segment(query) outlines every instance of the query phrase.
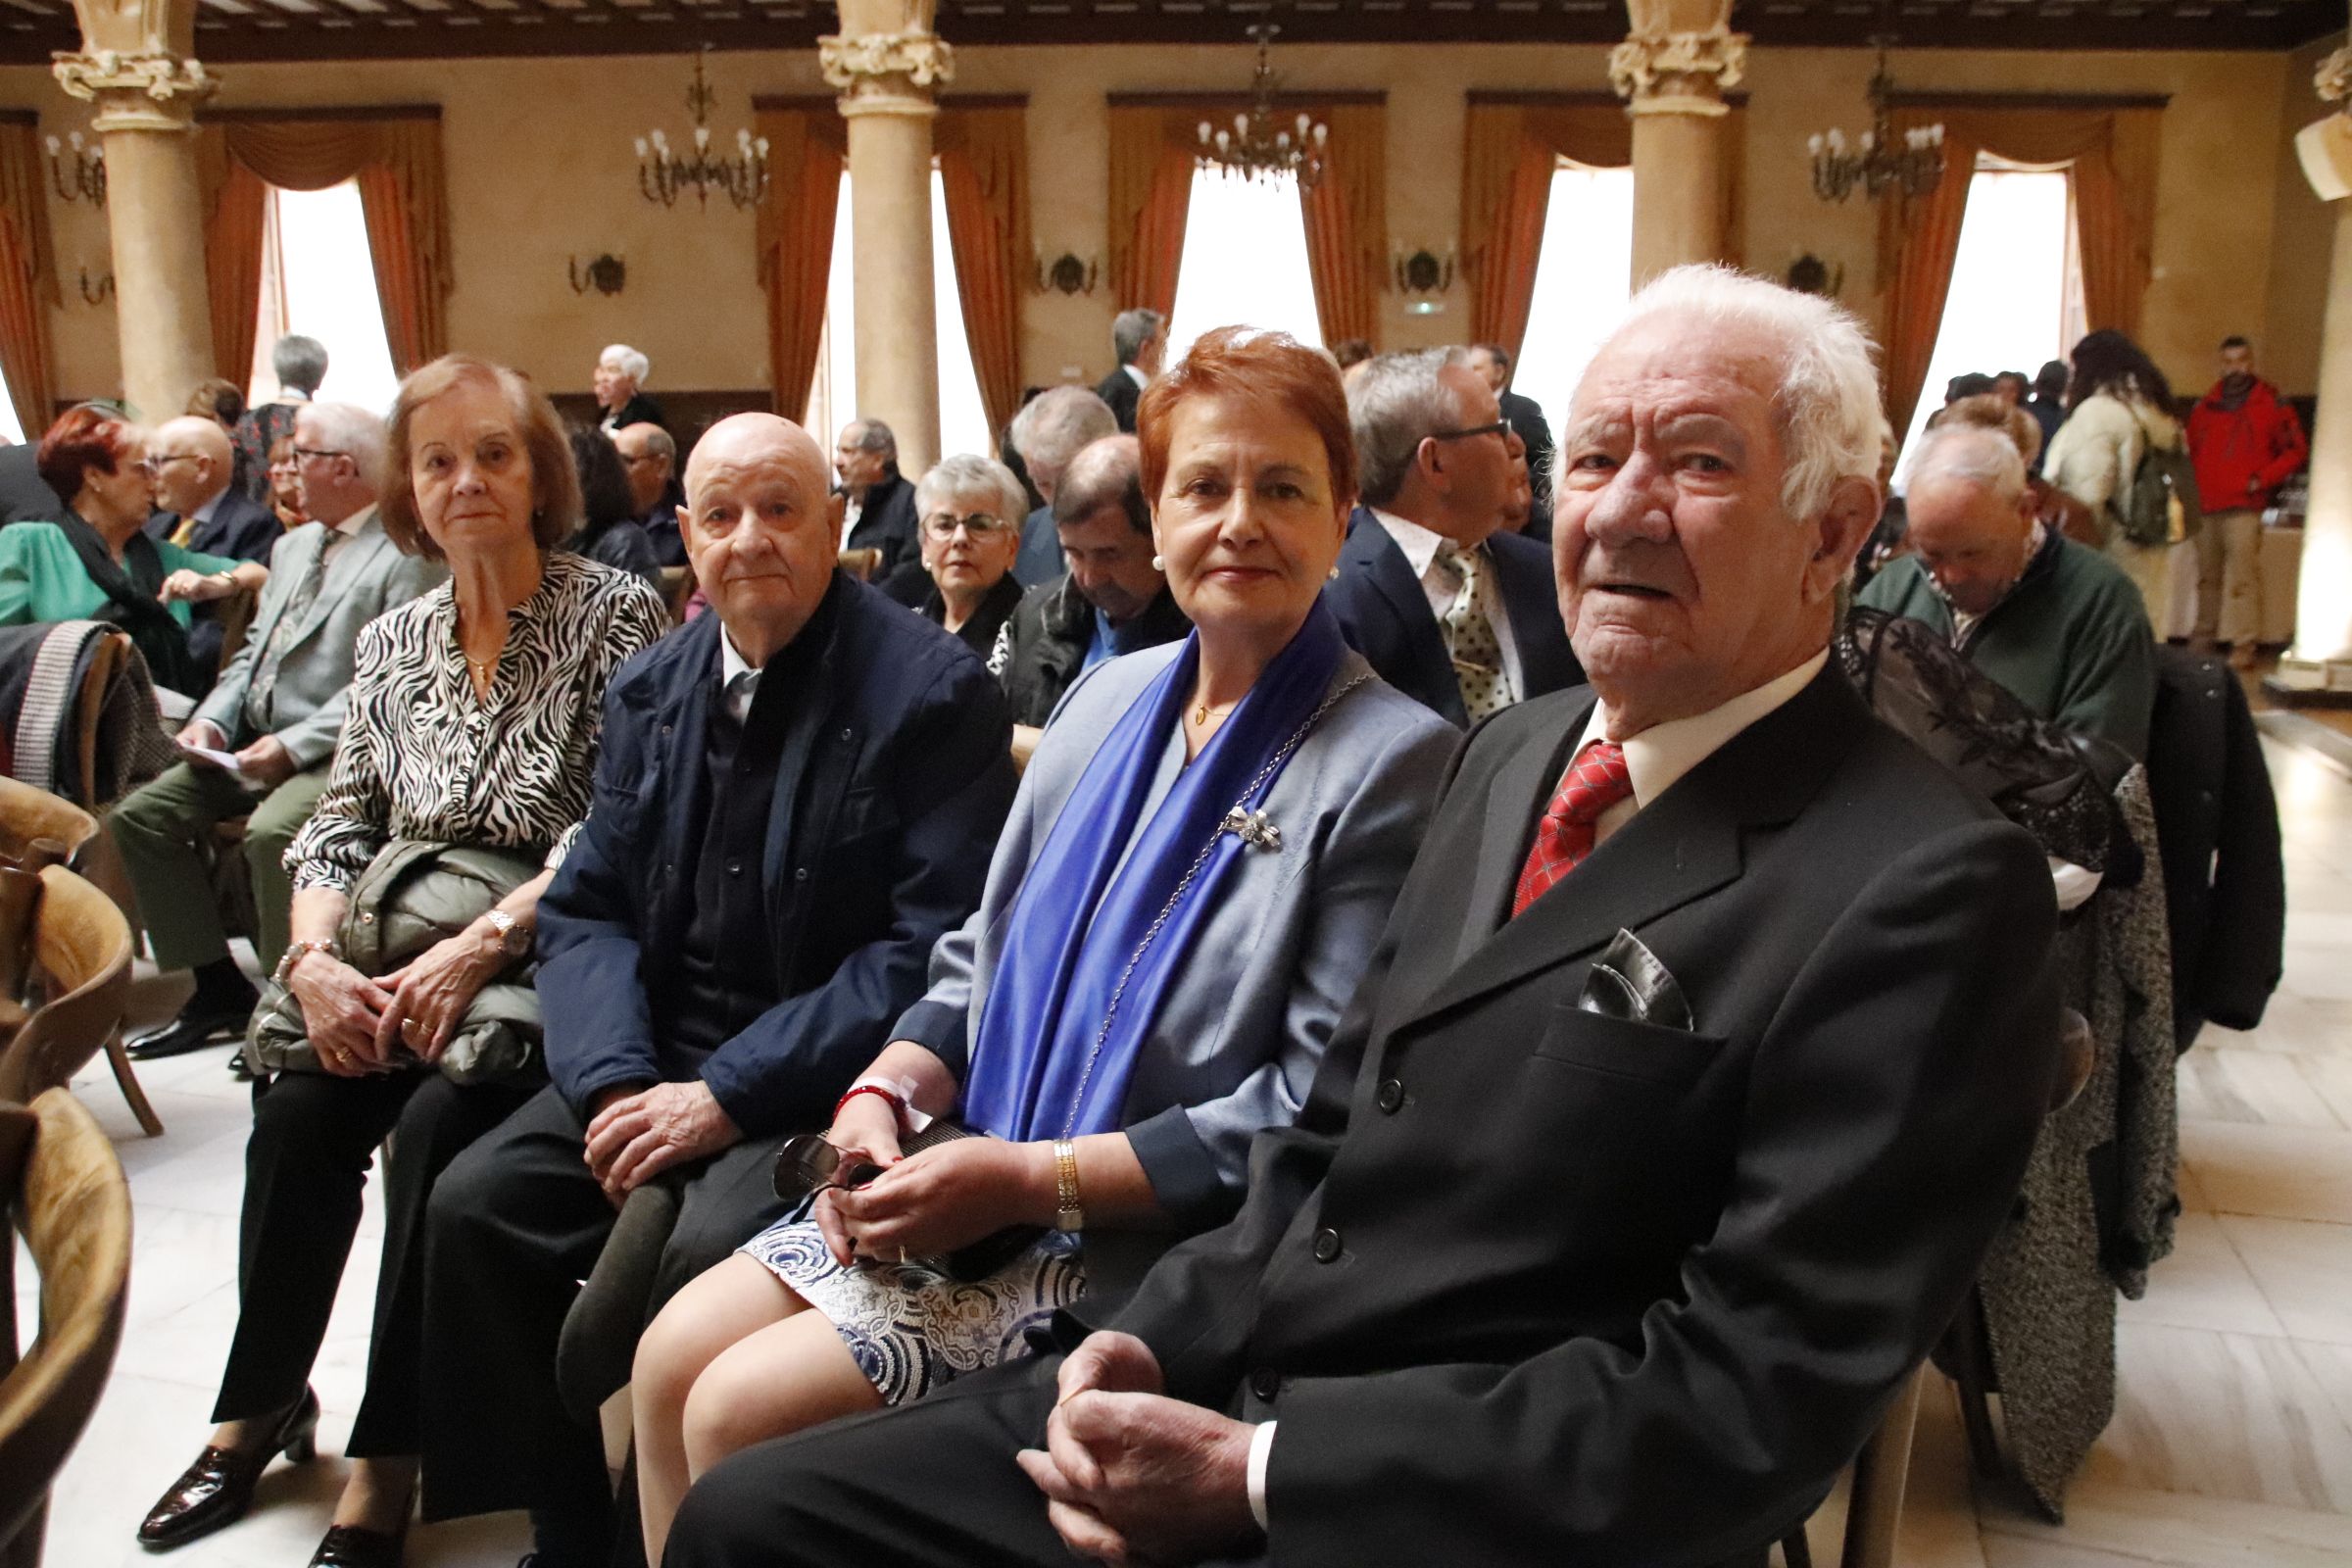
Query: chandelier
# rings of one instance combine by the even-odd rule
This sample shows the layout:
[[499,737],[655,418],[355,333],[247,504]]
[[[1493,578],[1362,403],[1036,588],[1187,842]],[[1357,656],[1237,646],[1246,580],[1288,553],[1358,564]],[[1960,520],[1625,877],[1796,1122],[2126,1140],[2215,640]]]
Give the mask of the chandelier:
[[693,118],[691,156],[673,150],[662,128],[635,139],[641,193],[647,201],[669,207],[690,190],[705,209],[712,189],[722,190],[739,210],[763,202],[769,187],[768,141],[742,127],[736,131],[734,156],[712,156],[708,117],[716,95],[707,81],[705,60],[710,48],[705,43],[696,56],[693,80],[685,98]]
[[1302,189],[1315,187],[1323,175],[1328,127],[1302,112],[1287,122],[1278,117],[1275,101],[1278,81],[1270,67],[1269,45],[1281,29],[1273,24],[1258,24],[1247,29],[1258,48],[1252,80],[1250,110],[1235,115],[1231,128],[1219,128],[1204,121],[1199,124],[1199,164],[1247,179],[1291,174]]
[[1882,36],[1873,39],[1878,48],[1878,65],[1868,90],[1873,123],[1861,135],[1857,146],[1850,148],[1838,127],[1809,137],[1813,187],[1819,199],[1841,202],[1859,185],[1873,201],[1894,186],[1909,198],[1920,198],[1936,187],[1944,174],[1944,128],[1940,122],[1896,132],[1892,122],[1893,82],[1886,66],[1886,49],[1892,38]]

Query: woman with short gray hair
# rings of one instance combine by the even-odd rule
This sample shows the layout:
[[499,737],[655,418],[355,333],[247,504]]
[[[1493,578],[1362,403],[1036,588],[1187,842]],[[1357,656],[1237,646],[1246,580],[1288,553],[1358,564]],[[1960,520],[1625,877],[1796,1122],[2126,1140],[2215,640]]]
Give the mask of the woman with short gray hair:
[[231,430],[237,453],[236,469],[240,484],[253,500],[269,505],[271,500],[269,470],[271,450],[279,440],[291,436],[297,413],[316,398],[328,367],[327,349],[314,337],[290,333],[279,338],[271,350],[271,366],[280,389],[277,397],[245,410]]
[[646,355],[627,344],[608,345],[600,354],[592,374],[592,387],[600,412],[599,427],[608,434],[635,423],[650,423],[667,429],[660,406],[642,392],[642,384],[650,375],[650,361]]
[[1020,584],[1009,574],[1019,549],[1027,497],[1022,485],[1005,465],[980,455],[960,454],[944,459],[924,475],[913,491],[921,558],[902,564],[880,586],[885,593],[935,621],[986,659],[998,634],[1021,597]]

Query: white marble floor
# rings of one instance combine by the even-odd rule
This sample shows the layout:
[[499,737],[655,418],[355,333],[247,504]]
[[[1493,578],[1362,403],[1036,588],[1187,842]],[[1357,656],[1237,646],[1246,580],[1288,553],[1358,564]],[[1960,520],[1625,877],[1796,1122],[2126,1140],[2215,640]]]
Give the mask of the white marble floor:
[[[2352,781],[2308,752],[2269,747],[2286,827],[2290,915],[2286,984],[2257,1032],[2210,1031],[2180,1071],[2184,1207],[2177,1253],[2157,1268],[2147,1298],[2122,1309],[2119,1414],[2070,1495],[2067,1525],[2048,1528],[1998,1490],[1972,1483],[1949,1389],[1934,1381],[1924,1407],[1900,1559],[1906,1568],[2301,1568],[2352,1563]],[[142,1139],[102,1065],[76,1087],[114,1137],[131,1180],[137,1222],[129,1324],[112,1385],[56,1493],[48,1560],[65,1568],[107,1568],[152,1561],[131,1539],[138,1517],[199,1446],[234,1316],[235,1231],[248,1099],[216,1051],[141,1069],[168,1133]],[[321,1459],[306,1467],[272,1466],[247,1522],[172,1555],[175,1565],[300,1566],[322,1530],[343,1471],[338,1449],[360,1397],[378,1232],[372,1196],[316,1379],[325,1409]],[[528,1544],[518,1516],[416,1531],[408,1559],[416,1568],[507,1568]],[[169,983],[142,985],[140,1011],[158,1017],[177,1004]],[[1833,1518],[1816,1521],[1816,1560],[1836,1562]]]

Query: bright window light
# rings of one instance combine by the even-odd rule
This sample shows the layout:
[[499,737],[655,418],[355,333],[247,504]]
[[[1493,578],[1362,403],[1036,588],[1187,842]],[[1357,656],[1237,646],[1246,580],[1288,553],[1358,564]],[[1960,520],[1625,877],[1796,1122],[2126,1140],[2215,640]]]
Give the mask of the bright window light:
[[[994,455],[996,449],[981,399],[962,315],[948,227],[942,176],[935,169],[931,177],[933,265],[942,454],[974,453]],[[840,186],[823,329],[808,406],[809,426],[829,454],[840,429],[858,416],[855,342],[855,268],[851,180],[845,172]]]
[[1513,389],[1537,402],[1556,432],[1565,418],[1573,392],[1592,357],[1620,318],[1631,291],[1634,183],[1632,170],[1593,168],[1563,160],[1551,183],[1528,326],[1512,383]]
[[1180,360],[1200,334],[1219,326],[1241,324],[1284,332],[1311,347],[1322,346],[1297,183],[1290,175],[1245,180],[1204,169],[1194,175],[1172,318],[1168,328],[1170,366]]
[[27,433],[24,430],[16,413],[4,372],[0,372],[0,435],[13,443],[20,443],[28,439]]
[[271,189],[267,209],[264,269],[249,401],[258,404],[276,398],[280,390],[270,359],[277,338],[291,331],[318,339],[327,350],[328,368],[319,397],[388,413],[399,382],[390,355],[357,181],[310,192]]
[[2080,289],[2079,276],[2070,279],[2070,224],[2068,180],[2065,172],[1988,169],[1981,163],[1971,181],[1954,270],[1937,338],[1902,452],[1912,452],[1929,416],[1941,408],[1945,384],[1957,374],[2017,369],[2031,377],[2043,362],[2065,355],[2070,288]]

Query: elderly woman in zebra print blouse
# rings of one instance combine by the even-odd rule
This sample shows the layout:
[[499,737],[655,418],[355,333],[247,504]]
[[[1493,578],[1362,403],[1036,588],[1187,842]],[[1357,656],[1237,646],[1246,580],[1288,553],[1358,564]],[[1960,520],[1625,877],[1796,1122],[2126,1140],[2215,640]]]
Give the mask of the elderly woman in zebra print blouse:
[[[346,1450],[356,1462],[315,1562],[349,1568],[398,1563],[416,1470],[416,1368],[422,1351],[420,1225],[431,1184],[448,1161],[537,1089],[536,1082],[455,1082],[432,1067],[479,989],[528,954],[537,901],[588,808],[605,688],[619,665],[668,629],[661,598],[637,577],[555,549],[579,527],[580,492],[564,432],[546,398],[512,370],[457,355],[420,368],[402,385],[390,421],[382,521],[402,549],[448,561],[449,582],[369,624],[361,636],[347,717],[328,789],[286,855],[295,885],[290,947],[277,974],[299,1003],[321,1072],[286,1072],[258,1085],[241,1229],[241,1311],[206,1449],[158,1503],[139,1533],[149,1546],[172,1546],[236,1520],[271,1455],[308,1458],[318,1405],[306,1386],[360,1215],[362,1188],[375,1149],[396,1131],[368,1388]],[[548,865],[482,917],[394,972],[364,974],[337,948],[355,882],[394,840],[525,851]]]

